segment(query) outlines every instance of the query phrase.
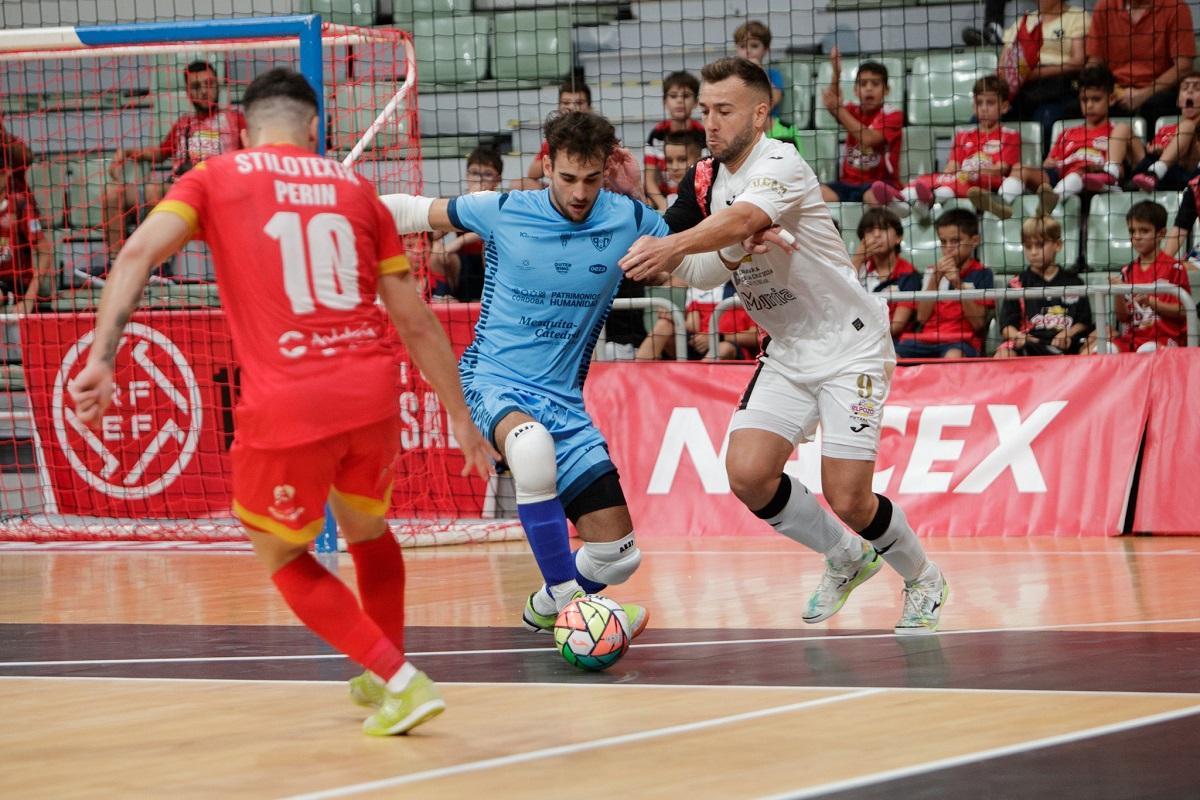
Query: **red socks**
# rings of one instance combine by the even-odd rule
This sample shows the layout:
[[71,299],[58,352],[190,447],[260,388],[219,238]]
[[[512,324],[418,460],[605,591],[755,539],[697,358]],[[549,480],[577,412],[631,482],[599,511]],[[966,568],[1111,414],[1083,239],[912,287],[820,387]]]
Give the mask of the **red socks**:
[[274,573],[272,580],[296,616],[310,629],[331,645],[386,681],[398,671],[405,661],[403,654],[367,613],[363,612],[352,592],[336,577],[318,563],[309,553],[305,552]]
[[348,544],[348,550],[354,562],[359,593],[363,609],[400,652],[404,651],[404,603],[405,571],[401,548],[393,534],[388,531],[376,539]]

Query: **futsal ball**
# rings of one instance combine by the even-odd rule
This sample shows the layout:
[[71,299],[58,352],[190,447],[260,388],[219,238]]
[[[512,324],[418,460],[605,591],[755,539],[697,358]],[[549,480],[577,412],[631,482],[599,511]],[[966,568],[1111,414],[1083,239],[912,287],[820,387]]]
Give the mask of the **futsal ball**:
[[618,661],[628,649],[630,640],[629,623],[623,607],[609,598],[593,594],[576,598],[560,611],[557,617],[554,631],[556,647],[568,663],[580,669],[592,671],[604,670]]

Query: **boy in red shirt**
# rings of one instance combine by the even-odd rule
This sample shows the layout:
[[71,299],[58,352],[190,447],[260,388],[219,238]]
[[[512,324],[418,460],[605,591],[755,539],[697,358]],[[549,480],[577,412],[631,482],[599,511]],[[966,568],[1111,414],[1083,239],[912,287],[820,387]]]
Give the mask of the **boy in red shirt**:
[[1008,110],[1008,85],[995,74],[982,77],[973,86],[974,108],[978,126],[956,132],[947,163],[942,172],[919,176],[899,192],[881,180],[873,184],[869,195],[873,200],[887,204],[902,217],[913,211],[926,222],[931,214],[931,205],[955,198],[963,198],[995,190],[1020,161],[1021,141],[1019,130],[1001,126],[1000,119]]
[[[473,425],[461,391],[454,357],[442,328],[417,293],[392,220],[370,184],[336,161],[317,156],[317,96],[304,77],[281,67],[258,76],[244,96],[249,150],[210,158],[184,175],[123,247],[102,297],[86,366],[68,385],[80,421],[95,426],[112,399],[114,370],[125,324],[133,313],[153,267],[197,234],[209,244],[243,379],[232,455],[235,512],[279,592],[305,625],[369,671],[350,682],[352,699],[378,709],[362,725],[371,736],[403,733],[440,713],[445,705],[434,683],[404,657],[404,561],[386,520],[401,425],[395,394],[398,376],[385,319],[375,301],[378,294],[406,348],[445,406],[469,471],[487,475],[489,458],[499,457]],[[361,603],[338,578],[315,561],[307,549],[322,527],[327,500],[346,539],[354,563]]]
[[52,241],[43,232],[36,205],[28,192],[7,188],[15,182],[10,169],[0,160],[0,310],[5,306],[8,296],[12,297],[18,312],[31,313],[35,311],[40,300],[39,287],[53,274],[54,266]]
[[[907,304],[916,308],[916,331],[903,334],[896,346],[897,356],[909,358],[959,358],[980,356],[983,348],[982,335],[986,326],[987,311],[993,305],[992,301],[949,299],[936,301],[926,300]],[[972,256],[980,241],[977,215],[967,209],[957,208],[944,213],[935,222],[941,253],[938,261],[926,271],[922,289],[950,292],[963,289],[993,289],[993,274]]]
[[1137,162],[1131,182],[1139,191],[1182,190],[1200,162],[1200,142],[1195,135],[1197,121],[1200,120],[1200,73],[1191,72],[1181,79],[1177,101],[1180,112],[1180,122],[1163,125],[1147,147],[1137,138],[1132,140],[1130,148],[1132,159]]
[[703,143],[704,128],[700,122],[692,118],[699,94],[699,81],[695,76],[685,71],[678,71],[669,74],[663,81],[663,104],[668,117],[654,126],[648,135],[644,155],[644,189],[648,203],[661,212],[668,208],[668,197],[676,193],[678,179],[673,180],[668,173],[665,153],[667,136],[675,132],[698,132]]
[[1112,73],[1105,65],[1091,65],[1082,70],[1079,77],[1079,101],[1085,124],[1063,130],[1041,167],[1021,166],[1001,183],[998,194],[981,193],[971,200],[982,211],[988,211],[1005,220],[1012,215],[1011,203],[1026,189],[1037,192],[1040,200],[1040,215],[1049,215],[1061,199],[1079,194],[1084,191],[1103,192],[1118,183],[1132,136],[1129,124],[1112,122],[1109,118],[1109,110],[1115,83]]
[[881,63],[870,61],[861,64],[856,74],[854,91],[859,103],[843,103],[840,87],[840,54],[835,47],[831,54],[833,73],[830,84],[822,94],[823,103],[847,134],[844,157],[839,180],[821,186],[822,196],[826,202],[865,202],[878,205],[886,201],[873,195],[872,185],[879,181],[899,191],[899,159],[903,133],[904,112],[884,102],[889,91],[887,68]]
[[[1119,352],[1149,352],[1164,346],[1186,346],[1186,320],[1179,298],[1172,294],[1147,295],[1139,294],[1130,297],[1114,295],[1114,310],[1123,330],[1111,343]],[[1131,243],[1138,257],[1109,280],[1114,284],[1143,284],[1163,281],[1190,291],[1189,281],[1184,268],[1174,257],[1159,250],[1167,227],[1167,212],[1161,205],[1149,200],[1134,203],[1126,217]]]

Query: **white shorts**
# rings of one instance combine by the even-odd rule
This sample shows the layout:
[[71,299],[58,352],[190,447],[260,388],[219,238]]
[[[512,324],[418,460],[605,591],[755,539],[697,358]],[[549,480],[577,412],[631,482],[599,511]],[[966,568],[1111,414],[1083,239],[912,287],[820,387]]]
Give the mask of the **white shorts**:
[[820,423],[822,433],[822,456],[874,462],[878,448],[883,406],[889,393],[895,359],[888,348],[870,355],[859,356],[836,367],[836,371],[817,380],[795,381],[769,357],[762,359],[742,398],[730,424],[730,431],[745,429],[767,430],[791,441],[793,445],[811,441]]

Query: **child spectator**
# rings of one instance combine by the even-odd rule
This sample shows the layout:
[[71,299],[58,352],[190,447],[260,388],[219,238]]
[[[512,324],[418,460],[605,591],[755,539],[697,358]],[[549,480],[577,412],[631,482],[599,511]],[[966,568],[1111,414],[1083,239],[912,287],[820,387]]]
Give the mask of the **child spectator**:
[[[910,261],[900,257],[903,232],[901,220],[891,209],[874,207],[866,210],[856,228],[860,243],[852,257],[864,286],[869,292],[890,293],[896,291],[915,291],[921,289],[922,278]],[[915,306],[911,303],[888,302],[892,339],[896,339],[911,327]]]
[[[1149,352],[1163,346],[1186,345],[1186,320],[1180,301],[1174,294],[1145,295],[1137,294],[1129,298],[1119,295],[1113,297],[1117,319],[1122,325],[1122,333],[1112,340],[1113,347],[1120,352]],[[1159,281],[1166,282],[1190,291],[1189,281],[1184,268],[1173,256],[1160,251],[1167,223],[1167,211],[1155,202],[1146,200],[1133,204],[1126,216],[1131,243],[1137,258],[1109,280],[1114,284],[1145,284]]]
[[[430,260],[430,278],[432,299],[456,299],[462,302],[478,301],[481,297],[483,284],[483,244],[481,238],[472,231],[456,235],[447,243],[448,236],[441,236],[432,244]],[[501,156],[490,148],[479,146],[467,156],[466,193],[495,190],[500,184],[503,168]]]
[[[961,299],[915,302],[917,327],[914,331],[903,334],[896,346],[898,356],[913,358],[958,358],[979,356],[982,351],[982,335],[986,327],[987,313],[993,302]],[[922,288],[926,290],[953,291],[964,289],[989,289],[993,287],[993,274],[972,256],[980,241],[978,219],[971,211],[959,208],[945,212],[935,222],[941,253],[939,259],[926,271]]]
[[666,135],[663,148],[665,167],[664,175],[670,192],[666,195],[666,208],[675,202],[678,185],[688,170],[702,157],[705,144],[704,131],[685,130],[687,131],[674,131]]
[[975,193],[997,189],[1020,159],[1021,145],[1020,133],[1017,129],[1000,126],[1000,118],[1008,109],[1008,85],[995,74],[978,78],[973,88],[974,104],[977,126],[956,133],[946,165],[941,173],[921,175],[899,192],[881,180],[874,183],[869,194],[872,200],[888,203],[900,216],[906,216],[911,209],[926,222],[931,214],[931,206],[956,197],[966,198]]
[[[1032,297],[1005,300],[1002,310],[1001,333],[1003,340],[994,355],[998,358],[1079,353],[1092,329],[1092,313],[1086,296],[1060,296]],[[1073,272],[1059,267],[1056,258],[1062,246],[1061,224],[1050,216],[1027,218],[1022,225],[1022,241],[1027,269],[1010,281],[1011,288],[1028,288],[1058,286],[1081,286],[1084,282]]]
[[[711,319],[718,304],[735,293],[732,283],[727,282],[723,287],[707,290],[688,287],[685,311],[685,330],[688,335],[687,356],[688,360],[701,360],[709,357]],[[747,360],[755,357],[758,352],[758,329],[747,313],[740,307],[736,306],[723,312],[718,322],[720,338],[716,358],[720,360]],[[675,327],[671,314],[659,312],[657,320],[650,334],[642,342],[637,351],[637,360],[655,360],[661,358],[675,358]]]
[[[559,88],[557,109],[561,114],[573,111],[592,111],[592,98],[590,88],[581,81],[572,79],[562,83]],[[525,177],[513,181],[512,189],[522,189],[537,190],[543,188],[544,171],[542,158],[548,154],[548,144],[543,140],[539,150],[528,166]]]
[[42,299],[39,295],[39,288],[44,285],[52,287],[53,282],[49,280],[54,270],[53,247],[50,237],[44,235],[32,196],[27,192],[17,192],[8,188],[14,180],[6,162],[0,162],[0,308],[7,304],[10,296],[18,312],[33,313]]
[[830,84],[822,93],[822,101],[847,134],[844,157],[839,180],[821,187],[823,199],[827,202],[866,202],[877,204],[884,202],[871,193],[871,186],[878,181],[898,190],[900,186],[898,169],[904,119],[903,111],[884,103],[889,90],[887,68],[881,63],[868,61],[861,64],[856,74],[854,90],[858,103],[843,103],[840,87],[841,64],[839,51],[835,47],[831,54],[833,73]]
[[1135,188],[1144,191],[1154,191],[1158,189],[1182,190],[1200,162],[1200,144],[1195,135],[1197,120],[1200,120],[1200,73],[1190,72],[1181,79],[1177,103],[1181,113],[1180,122],[1161,126],[1148,147],[1136,138],[1132,140],[1130,149],[1134,160],[1138,162],[1131,181]]
[[667,197],[675,193],[678,181],[669,176],[664,152],[668,136],[673,133],[699,132],[702,148],[704,131],[703,125],[692,117],[698,99],[699,82],[696,77],[684,70],[669,74],[663,81],[663,104],[668,117],[653,127],[647,138],[644,159],[644,181],[646,198],[658,211],[667,209]]
[[1022,166],[1000,184],[999,194],[981,193],[971,199],[978,209],[991,212],[1002,219],[1011,217],[1011,204],[1025,188],[1036,191],[1040,199],[1040,215],[1048,215],[1061,199],[1079,194],[1085,190],[1093,192],[1107,191],[1118,182],[1132,135],[1129,123],[1112,123],[1108,116],[1111,98],[1115,85],[1112,73],[1104,65],[1093,65],[1082,70],[1079,79],[1079,101],[1085,124],[1063,130],[1041,167]]
[[768,26],[752,19],[738,27],[733,34],[737,56],[754,62],[765,70],[772,88],[771,118],[776,119],[776,111],[782,100],[784,87],[782,75],[777,69],[767,66],[772,36]]

